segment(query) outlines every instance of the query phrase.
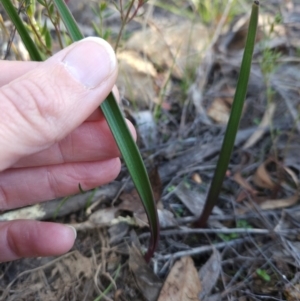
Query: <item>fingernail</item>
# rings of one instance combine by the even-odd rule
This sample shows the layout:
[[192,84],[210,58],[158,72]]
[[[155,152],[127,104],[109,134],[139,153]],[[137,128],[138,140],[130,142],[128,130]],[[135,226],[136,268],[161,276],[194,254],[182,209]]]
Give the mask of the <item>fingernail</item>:
[[105,40],[95,37],[90,37],[92,38],[87,38],[77,43],[64,58],[63,62],[66,68],[69,72],[74,78],[85,86],[89,88],[94,88],[100,85],[112,72],[116,66],[116,59],[115,54],[113,50],[109,44]]
[[74,234],[74,237],[76,240],[77,236],[77,232],[75,228],[73,226],[67,225],[70,229],[71,228]]

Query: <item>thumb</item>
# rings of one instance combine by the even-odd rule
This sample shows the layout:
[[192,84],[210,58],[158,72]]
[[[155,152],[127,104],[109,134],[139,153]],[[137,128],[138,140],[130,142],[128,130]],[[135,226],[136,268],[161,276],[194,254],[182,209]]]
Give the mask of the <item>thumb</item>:
[[109,44],[100,38],[87,38],[64,49],[31,71],[0,88],[0,171],[10,166],[22,157],[32,154],[47,148],[67,135],[78,126],[95,110],[111,91],[115,82],[117,74],[117,65],[115,55]]

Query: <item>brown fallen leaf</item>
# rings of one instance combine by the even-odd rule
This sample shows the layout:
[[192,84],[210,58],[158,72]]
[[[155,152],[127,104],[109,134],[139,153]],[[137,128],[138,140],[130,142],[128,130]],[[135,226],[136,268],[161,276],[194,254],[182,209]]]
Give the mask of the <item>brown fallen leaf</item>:
[[201,291],[199,295],[199,300],[204,300],[210,293],[212,289],[215,285],[219,277],[219,275],[221,271],[221,256],[218,250],[214,248],[213,253],[209,259],[202,267],[199,271],[199,276],[201,283]]
[[277,209],[289,207],[297,203],[297,202],[299,198],[299,194],[297,193],[287,198],[267,200],[261,203],[260,206],[261,209],[266,210]]
[[147,264],[143,256],[134,243],[133,246],[129,248],[129,267],[134,276],[136,284],[142,294],[147,301],[156,301],[162,284],[159,278],[154,274],[152,270]]
[[[236,182],[245,190],[253,196],[253,197],[257,195],[258,192],[254,189],[250,183],[244,178],[242,176],[240,172],[236,172],[233,177],[235,181]],[[236,201],[239,202],[241,202],[246,196],[245,191],[242,191],[237,197]]]
[[[253,187],[249,184],[237,174],[234,176],[235,180],[247,190],[251,195],[254,202],[257,203],[262,210],[270,210],[284,208],[289,207],[297,203],[299,199],[299,182],[297,176],[293,170],[285,166],[280,162],[278,162],[272,158],[268,158],[263,164],[261,164],[258,168],[253,178],[253,182],[257,187],[270,189],[273,193],[273,197],[269,195],[269,192],[260,194],[252,188]],[[269,163],[276,164],[277,172],[273,174],[277,179],[273,181],[267,168]],[[286,196],[281,196],[281,198],[276,198],[278,191],[282,193],[286,191],[285,186],[289,186],[288,195]],[[250,210],[253,206],[251,205],[246,211]],[[244,195],[239,195],[239,201],[243,196]],[[292,195],[289,191],[291,190],[293,191]],[[244,210],[239,212],[245,212]],[[275,191],[275,197],[274,196]]]
[[169,274],[164,284],[157,301],[184,301],[199,300],[198,296],[201,291],[201,283],[199,279],[198,274],[191,257],[184,257],[177,261],[174,265]]
[[271,199],[265,200],[260,204],[260,208],[264,210],[273,209],[277,209],[289,207],[295,204],[296,204],[299,199],[299,183],[298,179],[296,175],[290,168],[283,166],[278,166],[278,168],[280,168],[282,172],[282,178],[286,180],[288,178],[294,182],[294,187],[296,187],[296,190],[294,194],[290,196],[285,198],[275,199]]
[[200,173],[193,173],[192,178],[193,181],[198,184],[202,184],[202,179],[200,175],[198,174]]
[[215,121],[222,124],[226,124],[228,121],[230,113],[231,105],[232,107],[234,92],[235,94],[235,89],[226,84],[223,84],[219,91],[218,89],[218,94],[223,96],[221,97],[215,97],[207,111],[207,115],[213,119]]
[[229,120],[230,108],[226,102],[221,98],[215,98],[209,108],[207,110],[207,115],[211,118],[216,122],[222,124],[226,124],[228,121]]
[[255,175],[253,177],[253,181],[255,184],[257,186],[261,188],[273,189],[275,188],[275,184],[272,180],[266,168],[267,164],[268,164],[272,161],[269,160],[266,160],[265,162],[260,165],[256,171]]
[[300,284],[296,284],[296,285],[286,287],[285,291],[285,295],[288,301],[295,301],[300,300]]

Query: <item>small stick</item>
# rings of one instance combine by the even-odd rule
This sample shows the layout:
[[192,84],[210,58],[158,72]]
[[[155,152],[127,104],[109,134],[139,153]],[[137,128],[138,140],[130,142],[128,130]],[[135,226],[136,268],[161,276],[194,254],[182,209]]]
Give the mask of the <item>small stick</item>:
[[[277,231],[265,229],[238,228],[222,229],[204,229],[206,228],[200,229],[187,228],[185,229],[178,229],[168,230],[162,231],[160,232],[161,236],[177,235],[192,234],[234,234],[232,233],[241,234],[256,234],[260,235],[271,234],[277,234],[282,235],[291,234],[296,234],[300,232],[300,230],[298,229],[293,229],[281,230]],[[139,238],[145,238],[150,236],[150,233],[144,233],[139,236]]]
[[192,250],[181,251],[176,253],[164,255],[156,255],[157,260],[164,260],[175,259],[180,258],[186,256],[197,255],[201,254],[206,253],[213,250],[214,248],[219,249],[237,244],[244,243],[244,242],[249,239],[238,239],[228,242],[224,242],[208,246],[203,246],[196,248],[190,249]]

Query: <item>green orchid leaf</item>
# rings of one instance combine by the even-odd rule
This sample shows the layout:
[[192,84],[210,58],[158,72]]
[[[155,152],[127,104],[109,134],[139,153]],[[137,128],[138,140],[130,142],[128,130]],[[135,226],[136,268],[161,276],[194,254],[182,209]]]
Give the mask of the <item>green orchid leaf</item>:
[[246,43],[241,66],[232,108],[219,157],[216,168],[203,211],[199,219],[194,223],[195,227],[204,227],[217,201],[229,163],[237,132],[247,91],[255,42],[258,21],[259,7],[259,1],[254,1],[252,8]]

